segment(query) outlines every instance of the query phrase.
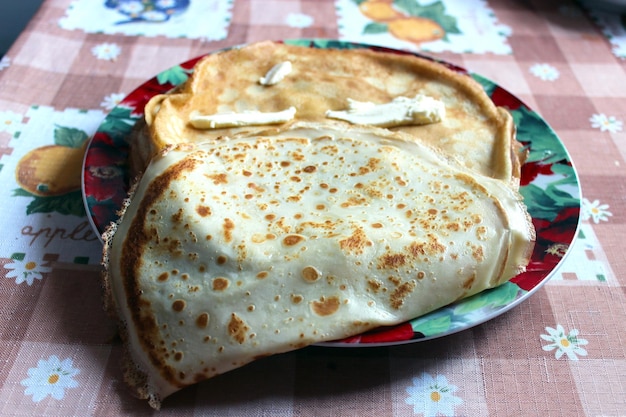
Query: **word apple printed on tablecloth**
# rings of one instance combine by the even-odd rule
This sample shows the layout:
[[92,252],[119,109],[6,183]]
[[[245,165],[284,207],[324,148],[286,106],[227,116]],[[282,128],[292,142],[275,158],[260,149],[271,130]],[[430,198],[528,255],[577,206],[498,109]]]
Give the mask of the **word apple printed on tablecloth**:
[[555,358],[559,359],[565,355],[571,360],[575,361],[579,360],[578,356],[587,356],[587,351],[581,347],[588,344],[588,340],[578,337],[579,332],[577,329],[573,329],[568,333],[566,333],[562,325],[558,324],[556,328],[546,327],[545,329],[548,334],[541,334],[540,338],[551,343],[542,346],[543,351],[551,351],[555,350]]
[[82,30],[87,33],[121,34],[128,36],[162,36],[173,38],[203,39],[209,41],[221,40],[227,37],[230,23],[232,19],[232,10],[233,0],[75,0],[66,11],[65,16],[59,20],[59,27],[68,30]]
[[21,381],[21,385],[26,387],[24,394],[32,397],[32,402],[40,402],[49,396],[57,400],[62,400],[65,395],[65,390],[78,387],[80,385],[73,378],[80,373],[79,369],[73,367],[73,362],[71,358],[60,360],[55,354],[46,359],[40,359],[36,367],[30,368],[27,370],[28,378]]
[[[93,134],[104,118],[104,112],[100,110],[67,109],[60,111],[48,106],[31,106],[24,115],[11,112],[0,112],[0,134],[12,133],[6,149],[10,151],[11,158],[5,158],[1,155],[0,183],[5,184],[0,189],[0,200],[5,202],[0,208],[0,215],[7,218],[15,218],[21,220],[4,224],[3,237],[0,241],[0,258],[3,262],[17,264],[10,258],[17,254],[27,254],[24,263],[56,256],[55,261],[82,264],[99,262],[101,248],[98,239],[86,216],[81,190],[82,164],[89,137]],[[55,252],[61,243],[66,249],[61,257]],[[7,268],[1,268],[0,276],[6,276]],[[31,278],[35,283],[38,278]]]
[[428,373],[424,372],[421,377],[416,377],[411,380],[413,384],[405,389],[410,396],[404,400],[406,403],[413,406],[414,413],[422,415],[425,417],[450,416],[455,416],[455,407],[463,403],[462,399],[454,395],[458,388],[454,385],[450,384],[444,375],[437,375],[434,377]]
[[484,53],[511,54],[511,49],[506,41],[512,30],[507,26],[499,24],[493,12],[484,0],[441,0],[437,1],[417,0],[336,0],[336,6],[339,17],[338,25],[341,39],[404,49],[437,52],[448,51],[458,53]]

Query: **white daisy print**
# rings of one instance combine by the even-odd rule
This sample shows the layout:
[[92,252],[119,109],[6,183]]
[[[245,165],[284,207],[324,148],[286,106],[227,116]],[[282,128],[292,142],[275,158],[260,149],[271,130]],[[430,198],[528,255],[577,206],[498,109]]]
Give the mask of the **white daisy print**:
[[156,4],[157,7],[162,8],[170,8],[176,6],[176,0],[157,0],[155,4]]
[[546,327],[547,335],[541,333],[540,337],[550,343],[541,347],[545,351],[551,351],[556,349],[555,356],[556,359],[560,359],[564,354],[571,360],[578,361],[578,356],[587,356],[587,351],[580,346],[589,344],[587,340],[578,337],[579,332],[577,329],[573,329],[567,334],[562,326],[559,323],[556,328]]
[[530,67],[530,72],[535,76],[539,78],[544,81],[554,81],[559,78],[560,74],[556,68],[551,65],[547,64],[541,64],[537,63]]
[[151,10],[145,12],[141,14],[141,17],[148,21],[155,22],[163,22],[167,20],[168,19],[168,15],[164,12],[156,10]]
[[421,414],[425,417],[446,416],[453,416],[455,407],[463,403],[462,399],[453,395],[457,390],[456,386],[449,384],[446,377],[442,375],[436,375],[435,379],[429,373],[423,373],[421,378],[412,378],[413,385],[406,388],[406,392],[410,395],[405,400],[406,404],[413,405],[415,413]]
[[598,199],[591,202],[587,198],[583,198],[582,205],[581,215],[583,220],[587,220],[592,219],[593,222],[597,224],[601,221],[608,221],[608,218],[614,215],[608,210],[610,205],[606,204],[601,204]]
[[29,259],[22,256],[17,256],[13,255],[13,262],[7,264],[3,267],[11,271],[6,274],[6,278],[15,278],[15,283],[19,285],[25,282],[30,286],[34,283],[35,280],[43,280],[43,274],[48,273],[52,270],[50,267],[43,265],[47,262],[42,259],[33,258]]
[[21,129],[23,125],[22,121],[24,115],[13,112],[9,110],[10,111],[0,111],[0,132],[4,131],[9,133],[12,135],[16,133]]
[[120,93],[113,93],[103,98],[105,99],[99,104],[107,110],[111,110],[118,105],[124,99],[125,95],[126,94]]
[[11,61],[9,57],[5,55],[0,60],[0,71],[7,68],[11,65]]
[[286,18],[285,21],[287,25],[293,28],[305,28],[309,27],[313,24],[314,20],[311,16],[301,13],[289,13]]
[[98,45],[97,45],[92,48],[92,53],[97,59],[114,61],[118,57],[121,52],[121,48],[117,44],[113,43],[103,43]]
[[28,369],[28,378],[21,381],[21,385],[26,387],[24,394],[33,396],[33,402],[39,402],[49,396],[57,400],[63,400],[65,393],[65,389],[74,388],[78,387],[79,383],[72,378],[81,372],[72,366],[72,360],[68,358],[61,361],[57,356],[53,355],[46,360],[42,359],[38,361],[37,367]]
[[144,6],[141,1],[132,1],[130,2],[123,3],[119,6],[119,10],[124,13],[132,16],[136,16],[137,15],[144,10]]
[[601,131],[607,131],[613,133],[621,131],[624,123],[613,116],[608,116],[604,114],[600,113],[601,114],[593,114],[589,119],[592,128],[597,128]]

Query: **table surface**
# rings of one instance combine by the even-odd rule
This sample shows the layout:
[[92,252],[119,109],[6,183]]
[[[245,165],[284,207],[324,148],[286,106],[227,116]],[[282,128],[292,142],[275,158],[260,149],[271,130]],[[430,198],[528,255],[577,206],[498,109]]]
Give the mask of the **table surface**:
[[[359,0],[188,0],[125,1],[46,0],[0,63],[0,297],[0,415],[96,416],[157,414],[145,402],[130,397],[123,383],[120,366],[121,348],[114,323],[102,311],[100,279],[101,245],[85,214],[80,187],[81,145],[91,137],[109,111],[127,94],[165,69],[220,48],[267,39],[324,38],[353,41],[415,51],[461,66],[489,78],[518,97],[545,119],[568,149],[582,189],[579,235],[549,281],[520,305],[482,325],[435,340],[374,348],[332,348],[315,346],[265,359],[184,390],[167,399],[158,415],[304,416],[308,415],[473,416],[527,415],[546,416],[626,416],[626,277],[625,236],[626,78],[626,31],[623,16],[584,9],[574,1],[458,0],[387,0],[395,11],[412,20],[408,31],[399,32],[374,12],[364,13]],[[61,190],[53,196],[36,196],[37,186],[52,176]],[[551,254],[562,255],[564,247]]]

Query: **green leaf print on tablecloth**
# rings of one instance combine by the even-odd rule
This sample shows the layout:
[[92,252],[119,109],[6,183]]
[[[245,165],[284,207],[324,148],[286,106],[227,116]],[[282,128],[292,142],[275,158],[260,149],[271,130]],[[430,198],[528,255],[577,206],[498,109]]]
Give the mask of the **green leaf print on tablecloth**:
[[34,195],[23,189],[17,189],[13,191],[13,196],[20,197],[29,197],[33,200],[27,206],[27,214],[29,215],[37,213],[48,213],[55,212],[61,214],[81,217],[85,215],[85,209],[82,200],[82,195],[80,190],[58,196],[42,197]]
[[62,126],[57,126],[54,132],[54,141],[56,145],[69,147],[74,148],[78,148],[82,146],[88,138],[87,133],[80,129]]
[[32,198],[26,209],[28,215],[39,213],[50,213],[55,212],[66,215],[85,216],[85,211],[80,190],[82,163],[85,147],[87,143],[88,135],[84,130],[73,127],[55,125],[53,133],[54,144],[36,147],[25,154],[18,163],[15,170],[16,179],[20,188],[13,190],[12,196]]

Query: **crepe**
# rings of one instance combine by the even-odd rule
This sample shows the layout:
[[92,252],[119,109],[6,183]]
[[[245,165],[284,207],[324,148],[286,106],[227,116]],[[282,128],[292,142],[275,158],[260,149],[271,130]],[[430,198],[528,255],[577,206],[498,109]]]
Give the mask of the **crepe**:
[[[224,135],[247,135],[264,130],[266,126],[233,127],[213,129],[196,129],[188,122],[193,111],[208,114],[241,113],[247,111],[278,112],[293,107],[297,112],[294,120],[327,124],[345,125],[350,123],[329,120],[326,112],[345,110],[351,100],[380,104],[389,102],[399,97],[413,97],[420,94],[442,101],[446,108],[446,118],[439,123],[390,127],[389,130],[407,133],[419,140],[437,147],[467,167],[486,175],[516,185],[520,176],[520,146],[514,139],[514,128],[510,114],[504,109],[495,106],[479,84],[469,77],[434,61],[410,55],[359,49],[344,50],[308,48],[272,42],[262,42],[209,55],[197,64],[189,80],[173,92],[152,98],[145,110],[146,126],[132,145],[133,171],[140,174],[151,158],[167,145],[189,142],[203,142]],[[290,63],[290,72],[272,86],[260,82],[273,68],[282,63]]]
[[203,143],[189,143],[169,146],[155,157],[136,186],[120,221],[105,234],[105,278],[109,308],[118,319],[128,351],[127,380],[136,394],[158,409],[163,399],[182,388],[266,356],[303,347],[313,343],[344,338],[381,326],[398,324],[506,281],[524,270],[532,249],[535,232],[520,195],[505,182],[479,173],[409,135],[378,128],[297,123],[284,129],[271,129],[244,137],[223,137]]

